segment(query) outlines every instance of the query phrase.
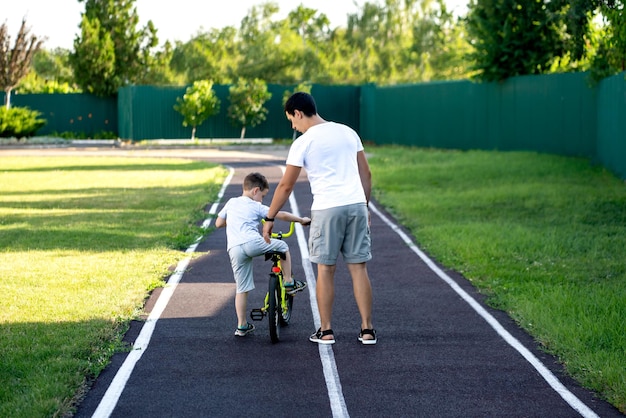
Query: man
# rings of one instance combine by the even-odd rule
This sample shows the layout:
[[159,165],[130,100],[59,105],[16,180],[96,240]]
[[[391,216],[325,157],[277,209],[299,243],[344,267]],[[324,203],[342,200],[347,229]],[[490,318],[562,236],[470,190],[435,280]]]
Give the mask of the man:
[[371,192],[371,174],[361,140],[354,130],[345,125],[327,121],[319,116],[314,98],[307,93],[297,92],[290,97],[285,105],[286,116],[294,129],[302,133],[291,146],[286,163],[286,170],[274,194],[263,230],[264,239],[268,242],[273,226],[272,218],[278,213],[288,199],[303,168],[306,170],[313,196],[311,211],[311,227],[309,241],[310,260],[318,265],[316,294],[321,323],[320,328],[308,339],[319,344],[333,344],[335,340],[331,325],[334,296],[334,277],[337,258],[341,252],[352,278],[354,295],[361,318],[361,329],[358,340],[367,345],[377,343],[376,333],[372,325],[372,290],[366,264],[371,258],[371,242],[369,224],[368,204]]

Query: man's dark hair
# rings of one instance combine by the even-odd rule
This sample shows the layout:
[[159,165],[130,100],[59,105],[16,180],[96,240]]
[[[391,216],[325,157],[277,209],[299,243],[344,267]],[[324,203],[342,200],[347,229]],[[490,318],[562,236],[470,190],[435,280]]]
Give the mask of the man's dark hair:
[[258,186],[261,190],[265,190],[269,189],[269,184],[265,176],[257,172],[254,172],[247,175],[244,180],[243,185],[243,190],[250,190]]
[[286,113],[290,115],[294,115],[296,110],[298,110],[308,117],[313,116],[317,114],[317,109],[316,104],[314,98],[310,94],[302,92],[296,92],[289,98],[285,104],[284,108]]

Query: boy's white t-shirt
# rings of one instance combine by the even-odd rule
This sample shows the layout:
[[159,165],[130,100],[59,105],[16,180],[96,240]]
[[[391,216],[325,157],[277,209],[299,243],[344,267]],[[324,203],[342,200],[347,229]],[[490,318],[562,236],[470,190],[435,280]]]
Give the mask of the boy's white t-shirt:
[[261,236],[259,229],[261,220],[268,215],[269,207],[246,196],[241,196],[229,199],[217,216],[226,220],[227,249],[246,243]]
[[312,210],[319,210],[359,203],[365,203],[366,199],[359,173],[357,159],[357,152],[364,150],[361,140],[356,132],[346,125],[333,122],[326,122],[311,127],[303,134],[295,140],[289,151],[286,164],[305,168],[309,181],[313,198]]

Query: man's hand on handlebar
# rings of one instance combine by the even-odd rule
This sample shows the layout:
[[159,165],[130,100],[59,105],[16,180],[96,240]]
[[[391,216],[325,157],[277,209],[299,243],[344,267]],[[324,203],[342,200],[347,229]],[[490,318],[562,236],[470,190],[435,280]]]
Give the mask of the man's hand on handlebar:
[[[264,240],[268,243],[270,243],[270,239],[271,239],[274,223],[273,221],[269,221],[265,220],[263,224],[263,233],[262,233]],[[304,226],[309,226],[311,222],[311,219],[307,217],[303,217],[298,221],[291,221],[293,222],[297,222],[303,225]]]

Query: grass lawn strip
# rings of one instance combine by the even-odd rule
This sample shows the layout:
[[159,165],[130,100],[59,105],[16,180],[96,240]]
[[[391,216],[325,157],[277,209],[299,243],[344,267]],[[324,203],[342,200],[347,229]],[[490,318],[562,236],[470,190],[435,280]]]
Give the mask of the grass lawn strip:
[[186,254],[179,250],[186,248],[201,232],[196,222],[204,218],[204,206],[215,199],[228,171],[213,164],[174,159],[38,157],[26,158],[1,157],[0,165],[0,288],[0,416],[23,417],[65,415],[87,382],[101,371],[113,353],[124,349],[121,339],[131,319],[136,318],[149,291],[163,284],[170,271]]
[[445,266],[460,272],[486,294],[491,305],[506,311],[548,351],[559,358],[573,377],[605,398],[622,412],[626,412],[626,266],[626,189],[623,181],[600,167],[592,166],[587,160],[526,152],[444,151],[399,147],[368,147],[373,174],[374,196],[412,232],[420,247]]

